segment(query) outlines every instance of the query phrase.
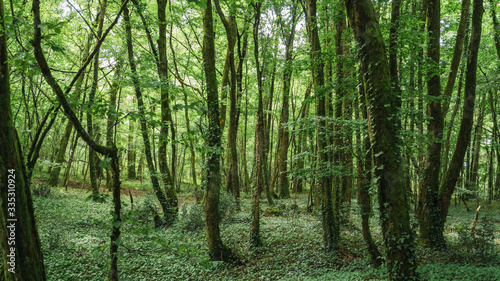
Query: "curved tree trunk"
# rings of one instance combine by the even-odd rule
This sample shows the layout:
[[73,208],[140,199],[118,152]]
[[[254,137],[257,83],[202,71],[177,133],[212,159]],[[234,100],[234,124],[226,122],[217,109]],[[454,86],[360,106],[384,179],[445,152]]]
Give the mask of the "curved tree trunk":
[[128,58],[129,63],[132,74],[132,80],[134,87],[137,101],[138,111],[140,118],[141,133],[143,140],[145,149],[145,155],[148,168],[153,189],[158,200],[162,208],[164,215],[167,216],[171,213],[171,207],[163,191],[161,190],[156,169],[154,165],[151,150],[151,146],[148,132],[147,121],[144,117],[145,117],[144,105],[141,88],[140,89],[139,80],[137,74],[136,65],[134,57],[131,33],[130,18],[128,8],[124,8],[124,17],[126,33],[126,39]]
[[42,37],[41,33],[40,6],[39,0],[34,0],[32,9],[33,13],[34,38],[32,44],[34,48],[34,56],[46,81],[54,91],[62,108],[67,117],[72,123],[75,129],[83,140],[94,150],[98,153],[111,158],[111,164],[113,175],[113,203],[114,207],[111,239],[110,248],[110,273],[108,277],[109,280],[118,280],[118,243],[120,236],[121,214],[120,187],[118,159],[118,150],[114,144],[110,147],[105,147],[97,144],[88,133],[84,129],[65,97],[71,90],[75,83],[96,54],[97,54],[101,45],[111,30],[116,24],[128,1],[124,0],[120,10],[111,24],[99,38],[91,54],[70,83],[66,88],[65,93],[53,76],[45,58],[41,45],[41,41]]
[[465,86],[465,93],[461,123],[455,150],[449,167],[445,175],[439,191],[440,192],[439,203],[441,220],[439,224],[436,228],[436,231],[443,232],[446,219],[451,201],[451,198],[456,186],[457,181],[463,166],[463,161],[470,141],[473,124],[475,99],[477,63],[482,27],[483,5],[483,0],[473,0],[472,27],[466,71]]
[[374,163],[379,168],[375,168],[375,175],[378,179],[378,191],[380,216],[388,264],[388,272],[390,280],[408,280],[417,276],[416,270],[413,235],[410,226],[409,208],[402,167],[401,146],[401,137],[397,134],[400,127],[398,113],[398,97],[392,92],[390,73],[383,39],[371,0],[345,0],[348,16],[358,44],[366,88],[366,98],[368,111],[368,123]]

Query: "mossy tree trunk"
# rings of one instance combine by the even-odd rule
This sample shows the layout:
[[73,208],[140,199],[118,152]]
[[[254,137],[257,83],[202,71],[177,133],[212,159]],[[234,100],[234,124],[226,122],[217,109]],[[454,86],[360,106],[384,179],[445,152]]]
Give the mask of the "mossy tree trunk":
[[211,0],[207,0],[205,9],[203,9],[203,46],[202,50],[203,56],[207,96],[208,126],[207,145],[209,149],[205,163],[206,188],[205,195],[205,207],[206,229],[207,241],[211,259],[216,260],[229,261],[231,254],[230,249],[223,244],[221,239],[219,226],[220,222],[219,211],[219,203],[221,179],[220,164],[221,142],[221,132],[219,114],[219,105],[215,61],[215,48],[212,7]]
[[416,263],[413,234],[410,227],[407,193],[405,188],[400,147],[402,142],[398,132],[400,125],[398,114],[398,98],[392,90],[390,73],[383,39],[371,0],[345,0],[349,20],[352,26],[359,49],[359,56],[366,86],[366,97],[370,140],[372,145],[372,151],[376,167],[374,176],[378,178],[378,191],[380,215],[388,265],[389,280],[409,280],[417,278]]
[[[164,214],[166,222],[170,224],[176,219],[178,210],[178,200],[175,185],[176,145],[174,123],[172,117],[170,105],[170,101],[167,52],[166,31],[167,24],[166,21],[166,8],[167,0],[157,0],[158,7],[157,11],[159,28],[158,51],[158,72],[160,80],[161,104],[161,119],[160,136],[158,152],[158,158],[159,168],[164,184],[165,193],[170,207],[169,212]],[[170,170],[168,166],[166,149],[167,147],[169,128],[171,136],[171,154],[172,160]]]
[[22,155],[19,141],[14,123],[11,105],[10,76],[9,70],[4,7],[4,1],[0,0],[0,209],[0,242],[2,250],[3,260],[2,265],[3,269],[1,279],[8,281],[13,280],[46,280],[46,276],[41,245],[37,229],[28,178]]
[[438,206],[438,193],[440,181],[442,139],[443,129],[443,117],[441,103],[441,81],[439,73],[440,53],[440,1],[429,1],[427,13],[427,30],[429,39],[427,46],[427,55],[430,64],[428,69],[427,94],[429,98],[428,109],[427,111],[429,120],[427,128],[429,135],[429,140],[425,162],[424,174],[421,183],[421,192],[419,200],[418,218],[419,222],[420,238],[423,244],[427,244],[433,248],[442,248],[445,244],[443,236],[436,232],[435,228],[439,223],[440,218]]

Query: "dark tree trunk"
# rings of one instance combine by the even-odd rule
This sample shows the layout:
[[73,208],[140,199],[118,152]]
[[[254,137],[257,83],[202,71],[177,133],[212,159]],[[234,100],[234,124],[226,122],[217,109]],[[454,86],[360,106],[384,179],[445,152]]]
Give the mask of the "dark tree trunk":
[[438,197],[441,163],[441,156],[443,125],[443,117],[440,99],[441,93],[441,86],[439,72],[440,50],[440,1],[430,1],[428,7],[428,14],[427,12],[428,24],[427,28],[429,39],[427,49],[427,56],[430,60],[430,67],[428,71],[427,94],[429,96],[428,113],[429,121],[427,129],[430,135],[425,164],[424,174],[419,202],[418,214],[419,224],[419,232],[422,243],[434,248],[438,249],[443,247],[445,242],[443,236],[433,229],[439,224],[440,217],[438,206]]
[[398,113],[398,98],[391,89],[391,78],[383,39],[371,0],[345,0],[349,20],[352,26],[358,44],[366,88],[366,99],[369,103],[367,107],[369,111],[368,118],[369,131],[375,166],[376,164],[375,175],[378,179],[378,192],[381,222],[388,263],[388,271],[390,280],[408,280],[417,276],[416,270],[413,235],[410,225],[407,194],[405,187],[402,166],[402,160],[400,148],[402,143],[398,131],[400,127]]
[[[135,121],[131,118],[129,118],[128,136],[127,153],[127,178],[131,180],[135,180],[137,176],[135,165],[136,165],[136,151],[134,137],[135,133],[134,126]],[[136,103],[135,98],[133,98],[133,103]]]
[[261,3],[258,2],[253,4],[255,11],[253,28],[254,50],[254,54],[257,74],[258,92],[258,97],[257,120],[255,135],[256,139],[255,143],[256,149],[256,161],[254,185],[255,185],[252,206],[251,217],[250,240],[250,245],[255,248],[260,247],[262,244],[260,232],[260,194],[264,190],[265,180],[265,166],[263,162],[265,161],[264,135],[264,117],[263,108],[262,85],[262,72],[260,67],[259,54],[259,28],[261,16]]
[[463,166],[464,157],[470,142],[472,128],[473,126],[476,83],[477,61],[481,37],[483,8],[483,0],[473,0],[472,27],[466,71],[465,86],[465,94],[464,101],[461,124],[455,149],[450,164],[440,188],[440,194],[439,203],[441,220],[435,231],[444,232],[444,224],[447,217],[452,195],[455,189],[457,181]]
[[220,165],[221,135],[219,112],[219,105],[215,64],[215,48],[213,22],[212,7],[211,0],[207,0],[205,9],[203,9],[203,50],[202,48],[207,93],[208,125],[207,145],[209,148],[205,165],[206,187],[205,198],[205,210],[207,241],[211,259],[227,261],[230,259],[231,253],[230,249],[222,243],[219,227],[220,222],[219,213],[219,201],[221,180]]
[[[94,112],[93,111],[95,96],[97,91],[98,85],[99,59],[99,51],[93,56],[93,77],[91,89],[89,94],[88,105],[89,110],[87,113],[87,131],[92,138],[93,138],[95,142],[98,142],[98,125],[94,124],[93,119]],[[92,198],[95,202],[100,200],[99,193],[98,178],[101,174],[99,164],[99,159],[96,153],[93,148],[89,146],[88,148],[89,158],[89,165],[91,185],[92,194]],[[107,0],[104,0],[101,4],[100,9],[97,20],[98,21],[97,36],[99,38],[101,37],[103,30],[103,24],[106,12]]]
[[[169,86],[167,53],[166,30],[167,25],[166,20],[166,8],[167,0],[157,0],[158,8],[157,12],[158,14],[159,36],[158,43],[158,60],[159,58],[158,72],[161,84],[160,88],[161,96],[161,121],[158,155],[159,168],[164,184],[165,194],[167,198],[170,209],[165,215],[165,220],[169,225],[176,219],[178,210],[178,202],[175,185],[175,181],[176,173],[175,169],[176,163],[176,145],[174,123],[172,117],[170,105],[170,94],[168,88]],[[167,147],[169,128],[171,133],[171,149],[172,156],[171,171],[168,166],[166,149]]]
[[129,12],[128,8],[124,7],[124,18],[126,33],[126,39],[128,58],[129,63],[132,74],[132,81],[134,86],[138,109],[138,113],[140,120],[142,138],[143,138],[145,154],[147,164],[153,189],[158,200],[162,208],[164,215],[167,216],[171,213],[171,207],[164,192],[161,190],[157,172],[154,165],[152,155],[149,135],[148,132],[147,121],[145,118],[145,108],[142,95],[142,92],[139,84],[133,50]]
[[321,208],[323,231],[323,246],[327,252],[337,251],[339,247],[339,243],[340,233],[338,217],[334,216],[332,193],[332,178],[325,169],[328,165],[328,152],[326,151],[328,143],[325,118],[326,114],[326,95],[324,77],[324,64],[321,55],[321,48],[318,33],[318,28],[316,8],[316,0],[308,0],[307,5],[306,18],[309,32],[310,54],[313,84],[317,96],[316,109],[316,116],[318,117],[317,126],[317,138],[316,142],[318,159],[316,168],[319,174],[317,181],[317,187],[321,194]]
[[500,25],[497,18],[495,8],[496,6],[493,0],[490,0],[491,15],[493,23],[494,35],[494,40],[497,54],[499,61],[500,59]]
[[228,59],[230,74],[230,86],[229,95],[230,103],[229,122],[227,148],[226,153],[226,157],[229,169],[227,174],[226,183],[226,187],[228,191],[232,192],[233,196],[236,200],[239,200],[240,190],[240,182],[238,172],[238,158],[236,146],[237,136],[237,116],[238,112],[237,103],[237,75],[235,65],[234,47],[236,43],[237,29],[235,13],[236,11],[234,5],[230,3],[230,17],[226,18],[219,4],[219,0],[215,0],[214,2],[220,18],[224,25],[228,44]]
[[[276,161],[278,164],[277,174],[278,172],[278,182],[280,198],[290,198],[290,193],[289,188],[287,160],[288,156],[289,138],[288,121],[289,123],[289,106],[291,82],[293,71],[292,67],[293,55],[293,45],[295,34],[295,28],[297,23],[298,13],[296,4],[292,2],[291,20],[286,23],[282,20],[281,9],[275,7],[275,11],[278,16],[278,20],[281,27],[281,31],[285,45],[285,60],[283,74],[283,84],[282,93],[283,97],[282,104],[282,108],[278,132],[279,140],[279,144],[277,148],[277,157]],[[290,26],[289,31],[288,26]]]
[[8,281],[19,280],[46,280],[46,276],[41,245],[36,225],[33,206],[27,173],[24,163],[17,133],[14,123],[11,106],[10,77],[8,60],[7,41],[3,0],[0,0],[0,208],[0,242],[2,250],[3,260],[0,279]]
[[[444,95],[446,98],[450,98],[453,91],[462,55],[463,52],[465,39],[466,37],[470,11],[470,0],[463,0],[462,3],[461,15],[459,25],[457,32],[454,50],[447,82],[446,87],[444,91]],[[449,106],[449,102],[445,101],[443,104],[443,116],[446,116]]]
[[[114,143],[114,139],[116,127],[115,123],[117,119],[117,95],[119,90],[121,86],[120,82],[121,78],[121,74],[122,62],[120,58],[116,64],[114,76],[109,95],[109,101],[107,114],[106,135],[106,146],[110,147]],[[106,186],[108,190],[112,190],[113,185],[112,180],[111,169],[111,165],[107,168],[106,179]]]
[[40,69],[46,80],[56,95],[67,117],[72,123],[75,129],[83,140],[94,150],[98,153],[111,158],[111,163],[113,175],[113,201],[114,207],[111,239],[110,248],[110,273],[108,277],[109,280],[118,280],[118,243],[120,234],[121,216],[120,185],[119,177],[120,173],[118,163],[118,150],[114,144],[110,147],[105,147],[97,144],[88,133],[84,129],[65,97],[71,90],[73,86],[93,58],[98,52],[101,45],[118,20],[122,11],[127,4],[127,0],[125,0],[119,12],[111,24],[102,35],[99,39],[91,54],[67,87],[64,93],[61,88],[53,76],[45,58],[41,45],[41,25],[39,4],[39,0],[34,0],[32,9],[33,13],[34,38],[32,42],[34,49],[34,55]]

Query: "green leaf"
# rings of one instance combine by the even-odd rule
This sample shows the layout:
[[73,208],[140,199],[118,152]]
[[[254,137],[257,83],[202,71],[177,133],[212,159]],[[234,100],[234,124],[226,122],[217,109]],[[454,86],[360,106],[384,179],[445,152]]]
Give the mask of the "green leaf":
[[119,228],[121,225],[121,221],[115,221],[114,220],[113,225],[115,228]]

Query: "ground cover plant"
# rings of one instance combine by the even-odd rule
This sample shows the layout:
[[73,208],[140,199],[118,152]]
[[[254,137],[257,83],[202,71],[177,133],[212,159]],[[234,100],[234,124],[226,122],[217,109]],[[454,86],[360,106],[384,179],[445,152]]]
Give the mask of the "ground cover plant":
[[[222,212],[221,234],[228,246],[232,248],[239,259],[233,263],[211,262],[205,242],[203,206],[195,201],[191,193],[179,193],[182,202],[179,220],[170,228],[155,228],[154,215],[159,208],[151,191],[134,197],[133,209],[129,197],[124,196],[122,244],[119,253],[121,280],[385,280],[386,271],[384,267],[377,269],[371,265],[360,229],[359,209],[355,202],[348,222],[341,227],[341,248],[338,255],[327,254],[322,249],[320,216],[307,210],[307,197],[303,194],[279,201],[275,207],[269,207],[265,201],[260,206],[262,210],[261,229],[264,245],[256,251],[249,248],[250,207],[251,197],[243,193],[239,212],[231,196],[223,194],[222,201],[226,207]],[[107,276],[109,265],[106,258],[108,251],[107,245],[111,221],[108,214],[113,209],[109,200],[104,204],[85,201],[87,194],[85,190],[73,189],[66,191],[60,188],[52,190],[50,196],[34,195],[34,201],[47,273],[49,280],[101,280]],[[451,208],[445,236],[450,245],[448,251],[434,252],[418,246],[419,273],[423,280],[497,280],[500,273],[499,237],[500,229],[500,217],[495,206],[485,205],[481,210],[477,228],[482,228],[472,239],[470,231],[476,213],[466,211],[463,205]],[[378,246],[383,244],[376,213],[372,217],[372,233]]]

